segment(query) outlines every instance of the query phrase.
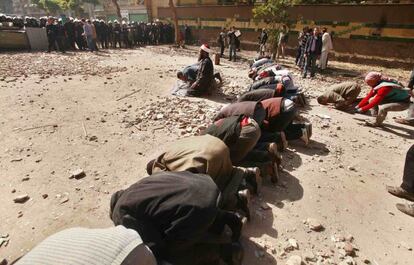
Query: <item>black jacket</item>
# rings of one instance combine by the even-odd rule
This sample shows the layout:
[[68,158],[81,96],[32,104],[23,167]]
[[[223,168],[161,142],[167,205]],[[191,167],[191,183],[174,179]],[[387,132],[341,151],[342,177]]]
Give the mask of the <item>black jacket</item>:
[[313,36],[309,36],[306,42],[305,51],[306,54],[319,55],[321,54],[322,46],[322,39],[320,35],[317,36],[316,40],[315,49],[313,52],[311,51],[313,39],[314,41],[315,37],[315,36],[311,35]]
[[140,235],[143,241],[157,257],[166,257],[177,252],[181,253],[187,251],[204,237],[219,212],[218,207],[220,200],[220,193],[216,185],[210,176],[203,174],[195,174],[188,172],[161,172],[142,179],[125,190],[121,190],[112,195],[110,206],[110,216],[115,225],[122,225],[128,228],[136,230]]

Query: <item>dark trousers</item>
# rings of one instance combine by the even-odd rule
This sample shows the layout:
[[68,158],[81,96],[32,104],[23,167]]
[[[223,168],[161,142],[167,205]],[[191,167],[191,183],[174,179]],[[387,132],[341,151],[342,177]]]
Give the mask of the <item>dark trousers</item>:
[[297,63],[299,63],[302,52],[302,48],[300,45],[297,49],[297,52],[295,62],[296,65],[300,65]]
[[303,77],[306,77],[308,72],[310,71],[310,76],[313,77],[314,77],[316,70],[316,62],[317,56],[318,55],[310,53],[312,54],[308,54],[306,58],[305,63],[303,70]]
[[414,193],[414,145],[412,145],[408,151],[406,157],[404,169],[403,182],[401,185],[402,188],[408,192],[413,193]]
[[56,38],[53,36],[48,36],[48,52],[51,52],[52,50],[56,50]]
[[219,43],[220,47],[220,56],[223,57],[224,56],[224,52],[225,48],[224,42],[221,42]]

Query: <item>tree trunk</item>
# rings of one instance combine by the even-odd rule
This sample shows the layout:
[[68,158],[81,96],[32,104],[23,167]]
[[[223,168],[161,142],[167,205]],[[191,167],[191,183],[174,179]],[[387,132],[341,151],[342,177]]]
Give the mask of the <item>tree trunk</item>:
[[144,0],[144,3],[146,7],[147,11],[148,21],[151,22],[153,21],[152,14],[152,0]]
[[118,0],[111,0],[114,5],[116,9],[117,15],[119,18],[121,23],[122,18],[121,11],[120,13],[120,8],[118,2]]
[[169,0],[169,6],[171,10],[173,18],[174,25],[175,31],[175,43],[178,44],[179,44],[181,40],[180,39],[180,32],[178,23],[176,7],[175,6],[173,0]]

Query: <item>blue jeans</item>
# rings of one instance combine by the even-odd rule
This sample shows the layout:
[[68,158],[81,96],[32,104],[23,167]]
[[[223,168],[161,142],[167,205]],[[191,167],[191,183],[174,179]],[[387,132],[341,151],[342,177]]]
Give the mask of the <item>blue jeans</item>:
[[305,79],[309,70],[310,71],[310,75],[312,78],[315,74],[316,70],[316,63],[317,55],[315,54],[308,54],[305,60],[305,65],[304,65],[302,77],[303,76]]

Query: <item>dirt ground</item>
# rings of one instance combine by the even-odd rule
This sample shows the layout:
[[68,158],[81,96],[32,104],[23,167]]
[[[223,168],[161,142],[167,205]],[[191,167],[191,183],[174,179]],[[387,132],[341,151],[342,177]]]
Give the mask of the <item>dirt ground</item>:
[[[208,124],[214,112],[244,90],[251,81],[247,77],[248,63],[244,60],[233,64],[224,59],[216,69],[222,73],[225,82],[221,92],[209,99],[179,98],[170,95],[171,86],[176,82],[176,71],[196,61],[196,49],[174,50],[166,46],[141,48],[133,50],[108,50],[96,54],[82,53],[55,54],[33,53],[0,54],[0,203],[1,207],[0,230],[0,261],[5,257],[9,262],[25,253],[47,236],[62,229],[75,226],[104,227],[112,225],[108,215],[109,200],[112,193],[131,184],[145,176],[145,165],[167,143],[198,132]],[[395,208],[395,204],[403,201],[388,194],[385,189],[385,184],[400,185],[406,150],[413,144],[414,128],[396,124],[392,118],[406,113],[390,113],[383,128],[371,128],[360,125],[367,116],[346,114],[317,104],[315,98],[330,84],[345,80],[362,80],[361,76],[369,70],[379,70],[406,83],[410,72],[400,69],[385,69],[345,63],[330,62],[331,71],[312,80],[300,78],[298,70],[292,65],[293,57],[280,62],[292,70],[295,83],[304,89],[310,100],[310,105],[302,111],[302,116],[313,124],[313,137],[308,147],[299,142],[289,142],[289,148],[283,154],[283,172],[278,186],[265,181],[261,196],[252,202],[253,220],[245,227],[243,241],[246,251],[244,264],[284,264],[293,255],[303,256],[304,264],[340,264],[414,265],[414,219],[401,213]],[[343,260],[343,242],[337,242],[352,235],[356,256]],[[313,217],[325,228],[322,232],[311,231],[304,221]],[[87,176],[81,179],[70,179],[70,171],[82,168]],[[31,198],[27,202],[20,204],[13,201],[16,197],[26,194]],[[288,239],[297,242],[298,249],[289,250]],[[243,53],[244,58],[252,58],[254,53]],[[260,209],[264,201],[271,209]]]

